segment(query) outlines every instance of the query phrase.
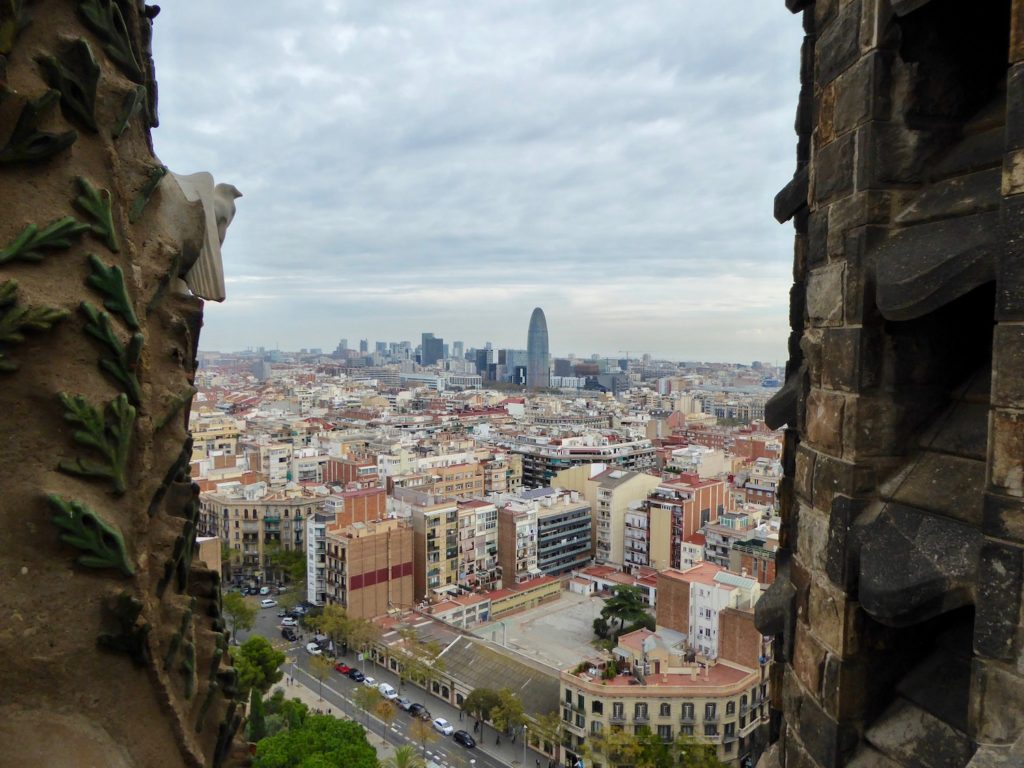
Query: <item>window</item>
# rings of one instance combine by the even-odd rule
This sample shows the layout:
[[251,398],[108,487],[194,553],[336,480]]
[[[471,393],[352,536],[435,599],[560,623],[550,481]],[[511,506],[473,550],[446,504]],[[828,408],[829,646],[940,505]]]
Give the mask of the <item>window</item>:
[[578,693],[577,698],[577,708],[581,711],[585,711],[585,705],[584,696]]
[[568,688],[565,692],[565,699],[566,703],[571,705],[572,701],[572,693]]
[[717,725],[709,723],[704,725],[704,736],[715,737],[718,736]]
[[705,704],[704,720],[712,720],[716,719],[716,704],[712,703]]
[[590,729],[591,734],[599,734],[602,732],[603,724],[599,721],[592,721]]
[[657,730],[657,734],[659,739],[664,742],[671,742],[673,737],[672,732],[672,727],[669,725],[658,725]]
[[577,713],[575,717],[575,725],[580,728],[583,728],[585,725],[585,718],[583,714]]
[[659,709],[659,715],[663,717],[671,716],[671,705],[667,703],[661,703]]
[[619,702],[615,702],[612,706],[612,717],[622,719],[624,716],[624,707],[623,703]]
[[726,715],[731,715],[735,713],[735,701],[729,701],[726,705]]
[[646,720],[648,716],[647,705],[646,703],[635,703],[634,708],[634,717],[637,719],[642,719]]
[[592,714],[603,714],[603,702],[595,700],[592,703]]
[[687,736],[693,736],[694,732],[694,727],[691,725],[682,725],[680,728],[680,734]]
[[691,703],[683,703],[681,716],[683,719],[687,719],[692,720],[694,717],[694,705]]

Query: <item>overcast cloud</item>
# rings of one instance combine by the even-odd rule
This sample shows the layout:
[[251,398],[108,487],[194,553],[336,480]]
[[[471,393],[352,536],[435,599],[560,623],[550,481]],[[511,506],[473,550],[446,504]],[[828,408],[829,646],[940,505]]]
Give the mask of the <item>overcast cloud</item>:
[[800,22],[779,2],[744,0],[645,2],[641,0],[441,0],[340,2],[302,0],[174,0],[155,19],[161,126],[153,132],[157,153],[177,173],[208,170],[244,192],[224,247],[229,299],[222,305],[208,304],[202,349],[335,347],[340,338],[417,342],[423,330],[471,345],[524,347],[532,307],[545,308],[553,354],[643,352],[674,359],[784,361],[793,231],[772,220],[772,197],[793,175]]

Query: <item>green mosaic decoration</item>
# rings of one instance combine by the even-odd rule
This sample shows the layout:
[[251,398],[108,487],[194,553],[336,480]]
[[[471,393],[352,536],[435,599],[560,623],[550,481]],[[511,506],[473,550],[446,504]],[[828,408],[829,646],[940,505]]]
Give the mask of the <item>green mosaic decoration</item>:
[[87,302],[83,302],[80,306],[88,321],[85,327],[85,331],[99,341],[109,351],[110,356],[101,358],[99,367],[121,385],[133,405],[139,406],[141,402],[141,388],[136,373],[140,361],[144,338],[139,331],[132,335],[126,347],[120,340],[112,329],[110,317],[107,313],[97,309]]
[[138,58],[132,44],[125,20],[117,3],[113,0],[79,0],[78,7],[86,25],[103,41],[105,52],[132,81],[142,84],[144,77]]
[[132,118],[139,114],[145,106],[147,97],[147,92],[145,87],[140,85],[133,88],[126,94],[122,102],[121,110],[118,117],[112,132],[112,138],[117,139],[125,132]]
[[163,660],[163,670],[168,671],[174,663],[191,623],[195,604],[195,598],[192,598],[188,607],[183,614],[178,631],[171,637],[168,648]]
[[126,488],[126,468],[130,453],[136,411],[124,394],[120,394],[106,405],[103,413],[80,396],[60,393],[59,397],[65,409],[64,420],[79,427],[73,434],[74,441],[99,455],[100,460],[96,461],[79,457],[71,461],[62,460],[57,467],[63,472],[84,477],[110,480],[115,495],[122,495]]
[[23,0],[0,0],[0,55],[6,55],[11,53],[16,38],[22,29],[28,25],[29,21],[23,9]]
[[41,114],[60,98],[60,93],[55,90],[49,90],[38,98],[25,104],[20,113],[14,129],[8,141],[0,150],[0,165],[35,161],[47,158],[71,146],[79,135],[73,130],[62,133],[55,133],[39,130],[38,125]]
[[39,262],[44,258],[44,250],[62,250],[71,247],[71,239],[90,229],[89,225],[79,222],[72,216],[66,216],[52,222],[41,231],[36,224],[28,224],[7,247],[0,249],[0,265],[10,261]]
[[126,288],[123,272],[119,266],[114,265],[108,266],[95,254],[89,254],[89,262],[93,271],[87,279],[87,283],[99,292],[104,295],[104,307],[111,312],[120,316],[128,327],[133,330],[138,330],[140,326]]
[[[195,732],[200,733],[205,729],[205,722],[209,709],[213,702],[219,689],[218,683],[214,681],[209,684],[207,693],[202,703],[198,713],[195,725]],[[214,658],[219,664],[220,656],[215,653]]]
[[151,168],[146,182],[133,202],[129,215],[129,219],[130,223],[135,223],[141,216],[150,199],[156,190],[160,182],[168,172],[167,166],[159,165]]
[[130,561],[121,532],[117,527],[106,522],[85,505],[79,502],[65,500],[55,495],[48,495],[48,499],[55,513],[52,519],[55,525],[64,531],[60,536],[61,541],[83,551],[75,561],[86,567],[100,569],[109,568],[118,570],[124,578],[132,576],[135,570]]
[[0,284],[0,372],[10,372],[18,369],[18,363],[10,359],[4,351],[2,346],[24,342],[26,332],[48,330],[56,323],[68,316],[68,312],[62,309],[49,307],[17,307],[17,281],[10,280]]
[[97,86],[100,75],[100,69],[89,45],[84,39],[78,39],[63,49],[59,58],[51,56],[40,56],[37,60],[42,68],[47,82],[50,86],[60,92],[62,106],[65,111],[79,120],[92,132],[98,132],[95,116],[95,106]]
[[139,624],[138,620],[142,613],[143,607],[141,603],[126,592],[121,592],[112,611],[121,631],[117,634],[106,633],[98,635],[97,642],[100,648],[112,652],[127,653],[132,659],[136,666],[141,668],[147,665],[150,657],[148,639],[151,628],[148,623]]
[[84,212],[92,218],[93,222],[89,225],[92,232],[101,237],[109,249],[115,253],[119,251],[119,244],[113,219],[111,195],[107,189],[96,189],[85,177],[78,177],[76,181],[81,193],[75,200],[75,204]]

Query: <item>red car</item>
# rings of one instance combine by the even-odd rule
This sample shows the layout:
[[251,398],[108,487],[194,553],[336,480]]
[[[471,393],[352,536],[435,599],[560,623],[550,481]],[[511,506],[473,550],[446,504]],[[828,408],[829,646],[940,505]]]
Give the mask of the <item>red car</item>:
[[347,674],[352,670],[349,666],[343,663],[339,663],[334,666],[336,671],[342,674]]

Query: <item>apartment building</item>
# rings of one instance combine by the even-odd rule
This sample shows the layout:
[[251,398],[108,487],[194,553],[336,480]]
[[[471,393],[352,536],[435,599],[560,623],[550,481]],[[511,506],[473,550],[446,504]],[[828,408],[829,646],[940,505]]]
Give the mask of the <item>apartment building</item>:
[[507,453],[496,453],[492,457],[480,460],[484,471],[484,495],[497,494],[515,494],[521,491],[523,484],[523,469],[522,458],[519,454]]
[[591,478],[587,483],[591,487],[589,496],[593,502],[594,536],[594,558],[599,563],[608,563],[620,566],[624,564],[624,540],[626,525],[626,516],[630,504],[644,499],[662,482],[659,477],[646,473],[616,469],[610,469]]
[[224,562],[224,579],[229,582],[281,580],[282,575],[269,558],[275,549],[304,551],[305,547],[305,522],[319,507],[321,501],[312,495],[277,492],[263,493],[264,484],[258,484],[256,489],[246,486],[223,486],[215,492],[200,493],[200,515],[210,520],[218,520],[218,534],[232,553]]
[[627,440],[614,436],[594,433],[570,437],[540,437],[521,435],[504,446],[509,450],[522,456],[523,466],[523,485],[527,488],[543,487],[551,484],[554,477],[559,471],[581,464],[601,463],[627,470],[641,471],[654,468],[656,461],[655,448],[649,439]]
[[413,529],[414,579],[414,602],[434,598],[444,594],[456,592],[459,578],[459,510],[455,500],[418,492],[399,490],[400,495],[410,511]]
[[192,460],[196,461],[212,455],[238,455],[238,443],[241,432],[239,421],[218,412],[216,413],[193,414],[190,420],[190,429],[192,436]]
[[408,521],[390,519],[353,523],[349,525],[327,525],[325,532],[324,552],[325,602],[341,605],[350,617],[368,619],[387,614],[389,610],[411,608],[415,603],[413,594],[414,578],[413,531]]
[[731,559],[731,553],[734,543],[749,538],[755,527],[754,523],[746,512],[722,512],[716,522],[707,524],[703,530],[705,537],[705,560],[723,568],[729,568]]
[[575,491],[559,491],[550,489],[551,493],[537,500],[538,505],[536,513],[537,531],[537,566],[543,575],[560,575],[585,566],[591,562],[592,516],[590,505]]
[[492,589],[498,582],[498,514],[497,506],[491,502],[475,499],[458,502],[459,536],[459,582],[472,589]]
[[517,584],[543,575],[538,566],[537,553],[537,512],[536,505],[524,500],[514,500],[498,511],[498,556],[503,588],[510,588]]

